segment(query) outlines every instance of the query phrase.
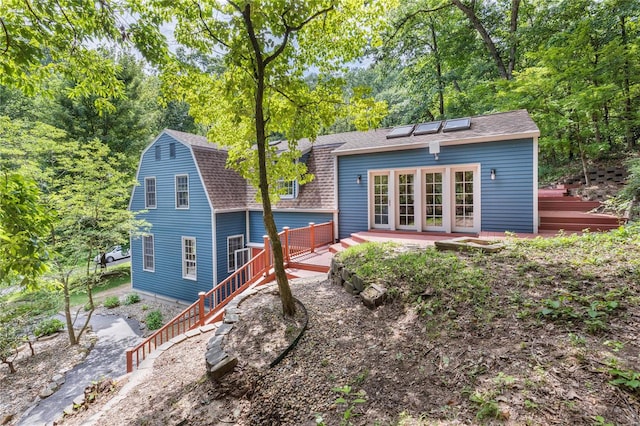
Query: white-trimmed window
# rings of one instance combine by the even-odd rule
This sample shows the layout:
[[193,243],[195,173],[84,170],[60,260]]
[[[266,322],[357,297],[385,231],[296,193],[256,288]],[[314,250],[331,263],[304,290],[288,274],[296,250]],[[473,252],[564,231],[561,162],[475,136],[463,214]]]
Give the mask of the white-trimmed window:
[[236,270],[236,254],[235,256],[236,251],[244,249],[244,235],[237,235],[233,236],[229,236],[227,239],[228,259],[228,272],[232,272]]
[[297,180],[292,180],[286,181],[281,178],[278,182],[278,187],[279,191],[284,191],[280,196],[281,199],[293,199],[297,197],[297,191],[298,187]]
[[143,270],[145,271],[154,272],[155,270],[154,240],[154,235],[146,235],[142,237],[143,253]]
[[150,208],[156,208],[156,177],[145,177],[145,208],[149,209]]
[[189,209],[189,182],[188,175],[176,175],[175,178],[176,205],[176,208],[181,209]]
[[182,237],[182,274],[183,278],[195,280],[197,277],[196,250],[196,239],[192,237]]

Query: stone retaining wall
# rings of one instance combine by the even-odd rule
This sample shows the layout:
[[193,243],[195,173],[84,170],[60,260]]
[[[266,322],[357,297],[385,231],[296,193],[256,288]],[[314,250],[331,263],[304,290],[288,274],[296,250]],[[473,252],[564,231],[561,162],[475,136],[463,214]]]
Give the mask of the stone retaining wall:
[[331,283],[342,286],[346,291],[355,296],[359,296],[362,300],[364,305],[372,309],[383,304],[387,297],[387,291],[385,287],[380,285],[367,283],[353,271],[351,271],[333,257],[328,277]]

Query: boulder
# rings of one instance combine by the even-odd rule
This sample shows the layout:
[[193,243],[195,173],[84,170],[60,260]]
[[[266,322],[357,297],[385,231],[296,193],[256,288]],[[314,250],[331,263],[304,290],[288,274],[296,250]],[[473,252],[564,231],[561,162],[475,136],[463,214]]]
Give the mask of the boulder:
[[383,304],[386,298],[387,291],[384,287],[377,285],[373,284],[365,289],[360,295],[363,301],[364,305],[371,309],[375,309],[378,305],[379,306]]
[[223,377],[234,369],[238,362],[237,357],[225,356],[222,360],[215,365],[208,369],[208,374],[211,379],[217,382]]
[[364,282],[361,278],[354,274],[351,279],[351,283],[355,289],[359,293],[363,291],[365,286]]

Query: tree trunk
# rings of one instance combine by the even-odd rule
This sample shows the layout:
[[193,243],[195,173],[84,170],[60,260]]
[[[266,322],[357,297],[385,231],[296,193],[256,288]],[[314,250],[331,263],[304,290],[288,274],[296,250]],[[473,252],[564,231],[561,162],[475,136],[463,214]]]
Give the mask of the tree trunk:
[[465,14],[482,39],[495,63],[501,77],[507,80],[511,80],[511,75],[506,68],[494,42],[472,8],[468,7],[459,0],[451,0],[452,3]]
[[440,118],[443,118],[445,113],[444,110],[444,88],[442,72],[441,60],[438,48],[437,37],[433,22],[431,20],[430,24],[430,28],[433,42],[433,50],[434,56],[436,60],[436,71],[438,91],[439,109]]
[[95,309],[92,293],[92,285],[90,281],[87,281],[86,287],[87,295],[89,300],[88,305],[89,303],[90,308],[88,312],[87,317],[82,327],[78,333],[76,337],[76,341],[79,342],[81,337],[88,327],[93,313]]
[[624,101],[624,119],[623,124],[625,131],[624,137],[628,148],[631,149],[635,146],[632,129],[632,104],[630,92],[630,72],[629,53],[625,17],[620,15],[621,36],[624,53],[623,85]]
[[591,183],[589,178],[587,166],[587,161],[583,143],[580,134],[579,124],[575,133],[578,144],[578,146],[580,157],[583,173],[585,180],[585,185],[589,187]]
[[272,245],[272,250],[274,258],[274,268],[278,285],[284,316],[294,316],[296,308],[284,267],[284,262],[281,243],[278,234],[273,215],[269,193],[266,152],[266,121],[264,115],[265,74],[266,64],[256,37],[251,19],[250,3],[242,12],[254,52],[254,77],[256,82],[255,105],[255,126],[259,165],[259,186],[263,207],[263,218],[266,230]]
[[79,342],[76,338],[75,333],[73,327],[73,321],[71,316],[71,312],[69,287],[68,278],[62,277],[63,281],[64,307],[66,323],[69,341],[70,345],[75,345]]
[[511,11],[510,31],[509,32],[510,39],[509,60],[507,71],[510,80],[511,76],[512,77],[515,66],[517,49],[518,44],[517,31],[519,10],[520,0],[512,0]]

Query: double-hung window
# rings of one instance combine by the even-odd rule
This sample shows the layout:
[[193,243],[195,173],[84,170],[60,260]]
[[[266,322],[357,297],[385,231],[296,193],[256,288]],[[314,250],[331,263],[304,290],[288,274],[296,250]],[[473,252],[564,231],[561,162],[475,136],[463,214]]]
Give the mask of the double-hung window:
[[195,280],[197,277],[196,250],[196,239],[192,237],[182,237],[182,274],[183,278]]
[[292,199],[296,198],[297,194],[297,180],[292,180],[286,181],[281,178],[278,182],[278,187],[281,199]]
[[189,182],[188,175],[176,175],[175,178],[176,204],[176,208],[181,209],[189,209]]
[[230,236],[227,238],[228,258],[228,272],[233,272],[236,268],[236,251],[244,249],[244,235],[236,235],[234,236]]
[[143,249],[143,270],[145,271],[154,272],[155,268],[154,249],[154,235],[146,235],[142,237]]
[[156,177],[146,177],[145,180],[145,208],[149,209],[150,208],[156,208]]

